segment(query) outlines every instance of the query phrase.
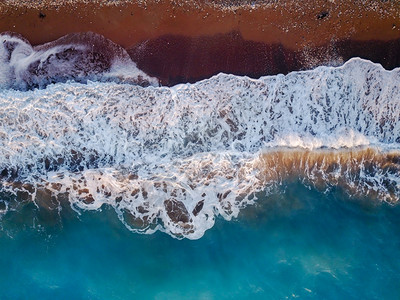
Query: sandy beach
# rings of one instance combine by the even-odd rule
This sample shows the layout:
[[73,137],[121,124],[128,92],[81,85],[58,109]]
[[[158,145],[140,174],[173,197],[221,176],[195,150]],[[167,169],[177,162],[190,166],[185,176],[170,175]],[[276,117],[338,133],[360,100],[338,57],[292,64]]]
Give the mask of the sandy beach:
[[251,4],[245,1],[146,1],[58,1],[44,0],[39,2],[7,0],[0,4],[0,32],[9,31],[18,32],[35,45],[52,41],[69,33],[90,31],[98,33],[127,49],[138,66],[153,76],[159,77],[164,84],[172,84],[184,81],[195,81],[220,72],[225,72],[256,77],[269,74],[284,73],[293,70],[306,69],[325,64],[338,64],[354,56],[359,56],[381,63],[388,69],[400,65],[398,56],[400,33],[400,1],[347,1],[321,0],[309,2],[297,1],[256,1]]
[[222,6],[202,1],[163,1],[135,1],[124,3],[106,1],[87,3],[80,1],[67,1],[63,2],[41,1],[32,8],[31,1],[7,1],[0,5],[0,31],[16,31],[30,40],[32,44],[39,44],[53,40],[71,32],[92,31],[103,35],[125,48],[129,48],[140,42],[167,34],[174,35],[181,35],[189,37],[220,34],[236,31],[240,32],[244,40],[268,43],[278,43],[293,50],[308,46],[318,46],[334,40],[348,39],[357,40],[378,40],[385,41],[400,38],[400,1],[342,1],[338,4],[334,0],[300,1],[267,1],[263,4],[238,6]]

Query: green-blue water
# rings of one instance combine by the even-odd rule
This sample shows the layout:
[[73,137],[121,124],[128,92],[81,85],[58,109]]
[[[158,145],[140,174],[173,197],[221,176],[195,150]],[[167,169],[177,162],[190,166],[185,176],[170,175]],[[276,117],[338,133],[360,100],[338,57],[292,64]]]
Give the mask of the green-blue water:
[[0,233],[0,299],[247,299],[283,299],[287,298],[342,299],[400,299],[400,207],[383,204],[376,205],[369,200],[350,199],[338,190],[324,194],[295,183],[287,184],[286,190],[260,200],[258,205],[246,208],[238,220],[229,222],[221,220],[199,240],[176,240],[161,232],[151,235],[140,235],[129,232],[117,218],[113,211],[105,209],[101,212],[85,212],[79,218],[65,208],[61,214],[61,221],[55,221],[44,214],[34,214],[32,207],[6,215],[1,222],[3,229]]

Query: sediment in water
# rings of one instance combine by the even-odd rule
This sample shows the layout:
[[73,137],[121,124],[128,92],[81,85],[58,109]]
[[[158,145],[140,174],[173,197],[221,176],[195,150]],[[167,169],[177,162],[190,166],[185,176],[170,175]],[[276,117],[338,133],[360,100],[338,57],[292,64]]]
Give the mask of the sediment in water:
[[[212,160],[193,161],[189,160],[181,162],[179,174],[170,174],[171,177],[185,178],[185,184],[172,181],[155,176],[150,179],[142,178],[137,174],[125,171],[95,169],[72,173],[60,172],[41,179],[34,183],[1,181],[4,188],[17,196],[16,202],[6,204],[11,208],[34,202],[42,210],[59,214],[59,207],[69,205],[79,210],[87,210],[100,209],[104,204],[114,208],[122,221],[132,230],[138,232],[150,233],[157,229],[165,231],[176,237],[200,238],[214,223],[214,214],[220,214],[228,220],[238,216],[240,209],[253,202],[249,197],[257,197],[257,191],[272,191],[287,181],[298,180],[321,191],[328,191],[335,186],[341,188],[352,198],[368,198],[393,204],[400,200],[400,155],[398,151],[382,151],[376,148],[325,150],[284,149],[268,149],[252,159],[240,161],[234,164],[224,161],[217,163]],[[225,184],[233,181],[233,185]]]

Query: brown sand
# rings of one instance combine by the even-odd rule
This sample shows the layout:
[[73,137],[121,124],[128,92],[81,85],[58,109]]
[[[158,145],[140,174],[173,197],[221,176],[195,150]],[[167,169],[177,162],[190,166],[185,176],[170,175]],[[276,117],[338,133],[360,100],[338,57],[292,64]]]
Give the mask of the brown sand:
[[325,0],[307,1],[291,0],[263,2],[253,8],[247,5],[237,7],[233,6],[223,7],[197,0],[191,1],[166,1],[133,1],[118,5],[112,5],[106,1],[96,1],[107,5],[101,5],[87,1],[61,1],[56,5],[57,1],[5,1],[0,6],[0,31],[14,31],[20,33],[34,44],[39,44],[50,41],[72,32],[92,31],[103,35],[126,48],[130,48],[140,42],[166,35],[182,35],[188,37],[213,35],[237,30],[245,40],[281,45],[294,51],[302,47],[323,45],[333,40],[377,40],[386,41],[400,38],[400,1],[349,1]]
[[305,47],[294,51],[284,47],[280,44],[271,44],[246,40],[245,41],[238,31],[218,35],[211,36],[189,37],[173,35],[167,35],[141,43],[129,49],[128,52],[139,68],[151,76],[157,77],[163,85],[172,85],[184,82],[193,82],[210,77],[221,72],[238,75],[245,75],[255,78],[266,75],[271,75],[298,70],[310,69],[320,65],[338,65],[353,57],[361,57],[382,64],[387,70],[400,66],[400,39],[389,41],[362,41],[344,40],[334,41],[318,47]]
[[[35,45],[54,40],[68,33],[90,31],[101,34],[127,49],[132,58],[142,70],[161,79],[162,84],[170,85],[182,82],[193,82],[221,72],[254,77],[311,68],[318,65],[340,63],[354,56],[358,56],[378,62],[388,69],[400,66],[400,1],[368,0],[344,1],[330,0],[302,1],[298,0],[266,1],[257,1],[253,6],[244,1],[185,1],[181,0],[123,1],[46,0],[38,1],[5,0],[0,6],[0,31],[14,31],[20,33]],[[243,5],[233,4],[239,2]]]

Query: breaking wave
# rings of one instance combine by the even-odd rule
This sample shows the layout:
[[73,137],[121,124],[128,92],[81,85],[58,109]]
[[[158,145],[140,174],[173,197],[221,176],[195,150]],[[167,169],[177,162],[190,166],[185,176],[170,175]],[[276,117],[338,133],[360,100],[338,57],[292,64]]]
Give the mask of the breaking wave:
[[195,84],[183,84],[172,87],[145,87],[115,82],[62,83],[50,84],[43,90],[20,91],[6,89],[0,90],[0,173],[2,192],[15,195],[8,200],[3,200],[0,209],[4,213],[32,201],[41,209],[57,211],[62,202],[69,203],[77,212],[101,209],[104,205],[113,206],[121,221],[134,232],[149,233],[160,230],[178,238],[200,238],[214,223],[217,215],[229,220],[237,216],[242,208],[255,202],[259,191],[269,192],[286,180],[294,178],[323,190],[338,186],[342,187],[352,196],[365,196],[391,203],[399,202],[400,193],[400,70],[386,71],[379,65],[360,59],[353,59],[340,67],[320,67],[314,70],[253,79],[231,75],[221,74]]

